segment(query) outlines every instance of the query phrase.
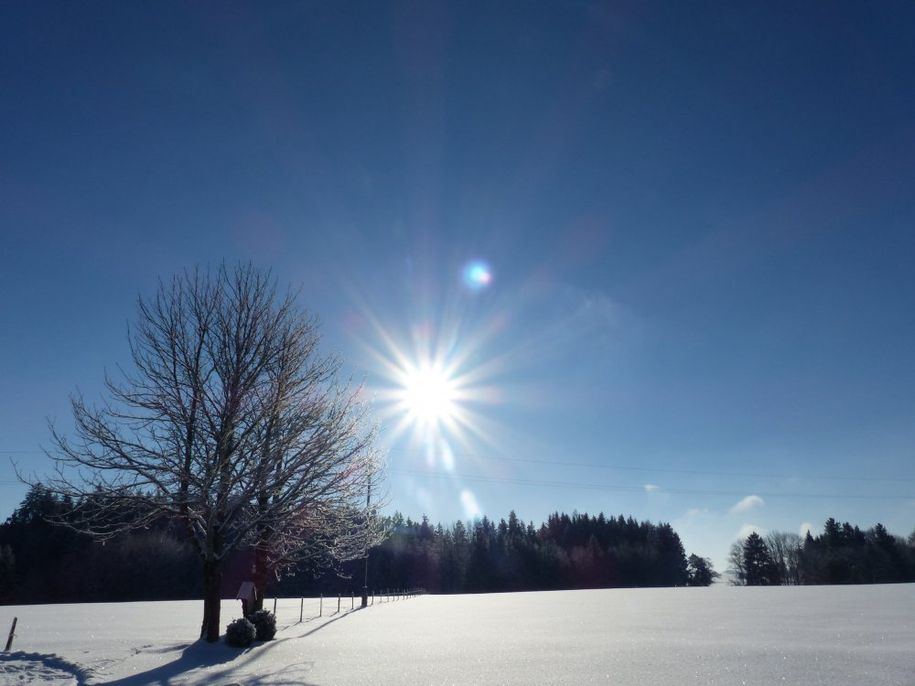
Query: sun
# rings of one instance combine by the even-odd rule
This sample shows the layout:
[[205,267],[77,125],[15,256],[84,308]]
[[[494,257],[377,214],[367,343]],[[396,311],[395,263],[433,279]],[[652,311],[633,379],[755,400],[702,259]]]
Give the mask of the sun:
[[441,365],[425,364],[407,369],[403,375],[400,401],[404,409],[416,423],[429,425],[447,424],[452,421],[457,411],[458,390],[455,382]]
[[440,465],[447,470],[453,469],[455,450],[471,455],[482,445],[493,445],[499,428],[483,408],[500,403],[504,395],[495,382],[503,360],[485,355],[482,348],[496,329],[492,327],[469,330],[463,320],[446,317],[436,325],[426,320],[398,331],[399,337],[366,307],[360,311],[370,326],[371,337],[360,340],[369,358],[373,378],[367,385],[385,447],[424,457],[428,465]]
[[488,441],[488,422],[478,408],[482,405],[492,403],[495,392],[491,387],[480,383],[484,371],[479,367],[466,368],[466,357],[453,350],[450,356],[430,346],[422,339],[412,347],[396,345],[392,337],[384,335],[382,339],[387,350],[366,347],[378,362],[378,371],[381,382],[372,389],[388,440],[394,444],[403,434],[408,434],[411,447],[435,453],[447,464],[452,460],[443,454],[451,451],[451,443],[456,442],[465,451],[473,450],[476,439]]

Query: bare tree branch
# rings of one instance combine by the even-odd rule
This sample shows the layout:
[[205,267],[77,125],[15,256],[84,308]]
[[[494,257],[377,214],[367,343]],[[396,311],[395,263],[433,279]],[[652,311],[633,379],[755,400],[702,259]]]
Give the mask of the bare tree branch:
[[222,561],[237,548],[250,545],[257,553],[256,577],[279,573],[306,557],[329,561],[359,558],[382,534],[375,508],[366,503],[366,491],[381,480],[381,466],[373,447],[375,433],[367,427],[366,410],[349,384],[339,379],[340,360],[318,355],[319,334],[316,321],[298,310],[292,296],[279,297],[271,275],[246,264],[230,270],[223,265],[215,273],[194,269],[161,283],[153,299],[138,299],[138,319],[128,332],[133,368],[105,381],[107,397],[100,405],[89,405],[79,394],[70,399],[75,428],[72,439],[51,426],[57,474],[45,485],[54,493],[71,498],[75,509],[60,520],[100,538],[108,538],[132,527],[146,526],[161,516],[181,519],[203,562],[205,595],[202,635],[215,641],[219,634],[219,588]]

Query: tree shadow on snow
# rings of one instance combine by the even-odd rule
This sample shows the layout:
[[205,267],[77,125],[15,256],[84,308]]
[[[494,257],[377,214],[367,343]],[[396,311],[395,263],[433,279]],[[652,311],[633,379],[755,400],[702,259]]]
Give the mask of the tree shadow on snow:
[[241,650],[226,645],[221,641],[217,644],[209,644],[201,639],[187,646],[176,660],[150,670],[111,681],[97,682],[101,686],[172,686],[173,681],[197,669],[227,665],[224,669],[213,670],[200,675],[208,682],[224,684],[238,683],[253,686],[269,683],[273,686],[294,685],[309,686],[299,678],[283,682],[282,672],[295,667],[311,667],[313,663],[305,661],[282,667],[269,674],[232,674],[251,660],[268,652],[280,643],[306,638],[360,609],[343,612],[301,635],[290,636],[277,639]]
[[172,680],[196,669],[229,663],[249,652],[250,648],[243,651],[221,644],[209,644],[201,639],[186,646],[178,658],[170,662],[147,671],[135,674],[111,681],[101,681],[97,683],[109,686],[134,686],[157,685],[167,686],[171,684]]

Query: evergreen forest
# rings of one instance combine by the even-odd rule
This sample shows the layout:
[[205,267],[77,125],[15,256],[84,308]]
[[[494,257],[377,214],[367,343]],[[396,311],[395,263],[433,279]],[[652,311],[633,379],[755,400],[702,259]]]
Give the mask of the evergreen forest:
[[[369,553],[367,585],[370,591],[421,589],[433,593],[450,593],[628,587],[708,585],[719,576],[709,560],[694,554],[687,556],[679,536],[669,524],[637,521],[634,517],[553,513],[539,526],[521,521],[513,512],[497,522],[487,517],[446,526],[395,514],[385,519],[386,539]],[[200,598],[199,560],[175,521],[164,521],[99,542],[69,527],[48,522],[72,510],[74,504],[34,485],[14,513],[0,527],[0,603],[29,603],[119,601]],[[822,534],[803,538],[774,533],[764,538],[755,533],[732,548],[729,570],[735,583],[751,585],[896,582],[915,581],[915,535],[907,540],[889,534],[880,523],[867,531],[829,519]],[[267,594],[285,596],[361,593],[366,567],[363,559],[340,563],[315,558],[304,560],[270,583]],[[244,551],[228,561],[222,595],[229,598],[250,573],[252,557]]]
[[731,581],[738,585],[788,585],[894,583],[915,581],[915,531],[907,540],[893,535],[880,523],[865,531],[847,522],[840,524],[832,517],[825,522],[822,534],[815,535],[808,530],[803,538],[796,534],[776,531],[763,536],[753,532],[744,541],[734,543],[729,556]]

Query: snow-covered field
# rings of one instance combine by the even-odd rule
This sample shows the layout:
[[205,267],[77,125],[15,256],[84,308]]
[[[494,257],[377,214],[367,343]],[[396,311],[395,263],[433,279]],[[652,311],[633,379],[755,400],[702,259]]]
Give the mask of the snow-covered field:
[[[317,618],[317,600],[305,600],[304,622],[299,623],[299,599],[279,600],[277,640],[243,650],[194,642],[202,603],[176,602],[1,607],[0,616],[3,640],[14,615],[20,618],[12,653],[0,655],[0,683],[7,684],[307,684],[636,684],[681,686],[691,684],[915,685],[915,584],[883,586],[603,590],[463,596],[426,596],[349,611],[349,598],[336,615],[336,599],[325,602],[323,618]],[[223,625],[239,614],[239,603],[224,601]]]

